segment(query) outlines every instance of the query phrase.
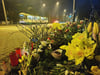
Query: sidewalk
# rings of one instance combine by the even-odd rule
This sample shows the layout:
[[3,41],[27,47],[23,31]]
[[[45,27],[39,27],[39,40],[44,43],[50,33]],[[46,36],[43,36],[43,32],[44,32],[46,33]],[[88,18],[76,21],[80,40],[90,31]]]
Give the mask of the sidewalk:
[[[4,26],[0,26],[0,63],[4,60],[7,60],[9,57],[9,53],[16,50],[15,49],[15,48],[20,47],[22,47],[23,44],[26,40],[28,43],[29,40],[24,34],[20,32],[16,26],[12,25],[8,26],[10,25],[6,26],[2,25]],[[0,65],[1,65],[2,64],[0,64]]]

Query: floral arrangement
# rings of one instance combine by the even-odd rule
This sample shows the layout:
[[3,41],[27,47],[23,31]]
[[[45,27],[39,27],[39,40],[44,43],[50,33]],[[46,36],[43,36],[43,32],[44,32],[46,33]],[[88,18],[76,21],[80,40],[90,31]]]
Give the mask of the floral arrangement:
[[[28,43],[24,43],[23,46],[22,52],[22,56],[19,60],[19,65],[18,65],[20,70],[20,74],[27,75],[82,75],[92,75],[90,74],[98,75],[100,70],[98,66],[99,65],[95,65],[95,67],[92,63],[90,66],[86,66],[88,65],[93,62],[94,62],[96,54],[95,52],[98,45],[97,40],[99,40],[99,31],[98,27],[97,23],[94,23],[94,25],[93,30],[92,28],[92,23],[89,24],[87,28],[83,27],[86,26],[83,24],[85,24],[83,20],[80,20],[82,21],[76,23],[76,22],[71,23],[71,22],[64,23],[62,24],[58,23],[54,23],[49,25],[35,26],[32,27],[30,42]],[[96,35],[96,40],[90,36],[92,36],[92,30],[94,34],[98,35],[97,37]],[[88,62],[89,64],[86,63]]]
[[64,45],[60,46],[60,48],[66,50],[66,51],[65,55],[68,56],[68,60],[73,60],[74,58],[75,62],[75,65],[81,64],[83,62],[84,58],[93,59],[94,52],[96,47],[96,43],[90,38],[92,37],[88,38],[87,37],[87,33],[85,32],[81,33],[77,33],[71,37],[73,37],[73,39],[71,41],[71,43],[68,43],[68,46]]
[[[54,40],[53,48],[57,49],[57,47],[58,49],[60,45],[65,44],[66,44],[72,40],[72,35],[73,35],[78,32],[83,32],[82,28],[83,26],[82,22],[81,24],[79,23],[73,22],[75,23],[67,22],[69,23],[61,24],[57,23],[53,23],[53,24],[50,29],[52,29],[52,32],[50,33],[48,37],[52,40]],[[79,24],[80,24],[80,25],[79,26]]]

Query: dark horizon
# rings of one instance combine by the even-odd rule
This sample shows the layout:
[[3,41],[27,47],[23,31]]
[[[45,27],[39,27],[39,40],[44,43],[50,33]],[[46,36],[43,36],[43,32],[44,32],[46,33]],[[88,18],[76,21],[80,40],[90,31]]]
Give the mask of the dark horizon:
[[[61,2],[60,3],[59,10],[58,12],[60,16],[62,16],[63,10],[66,9],[67,11],[66,15],[70,15],[68,14],[72,13],[73,5],[73,0],[47,0],[49,1],[45,0],[27,0],[29,1],[21,0],[16,0],[18,1],[10,0],[5,0],[5,3],[7,14],[15,12],[18,13],[22,11],[30,14],[37,15],[42,15],[42,14],[44,11],[44,9],[42,13],[41,11],[41,5],[42,3],[46,3],[47,7],[45,9],[45,15],[48,16],[48,15],[55,16],[56,13],[54,13],[54,6],[57,1]],[[76,0],[76,15],[78,15],[80,19],[84,18],[84,17],[88,18],[90,17],[91,9],[91,0]],[[93,5],[95,10],[96,10],[100,17],[100,7],[99,3],[100,5],[100,0],[92,0]],[[0,20],[4,20],[4,18],[2,6],[2,2],[1,1],[3,0],[0,0]]]

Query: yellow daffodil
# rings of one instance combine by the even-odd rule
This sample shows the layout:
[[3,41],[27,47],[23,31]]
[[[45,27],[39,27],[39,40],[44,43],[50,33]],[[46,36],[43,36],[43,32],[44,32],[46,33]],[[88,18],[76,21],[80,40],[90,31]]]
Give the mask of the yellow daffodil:
[[82,33],[76,33],[76,34],[72,36],[72,38],[76,38]]
[[63,45],[59,47],[61,48],[60,49],[66,50],[67,45]]
[[84,55],[84,50],[81,50],[81,49],[77,47],[75,50],[74,54],[75,56],[75,65],[77,65],[81,63],[83,62],[81,61],[83,61],[85,56]]
[[98,35],[99,31],[99,28],[97,23],[95,22],[94,21],[93,32],[95,35]]
[[24,60],[24,55],[21,57],[22,61]]
[[73,60],[74,59],[75,60],[75,64],[77,65],[82,63],[85,57],[89,59],[92,59],[94,54],[94,51],[96,47],[96,43],[90,38],[87,38],[86,32],[82,32],[84,33],[77,33],[74,35],[72,40],[70,44],[69,42],[67,46],[65,45],[60,46],[60,49],[66,50],[66,51],[65,55],[68,56],[68,60]]
[[91,55],[86,58],[89,59],[90,59],[90,60],[94,58],[94,53],[91,54]]
[[74,59],[74,55],[75,49],[74,51],[73,45],[72,47],[70,43],[67,44],[70,45],[66,47],[66,51],[65,55],[68,56],[68,60],[73,60]]
[[62,29],[62,25],[59,23],[53,23],[53,29],[57,29],[61,30]]
[[92,66],[91,69],[93,75],[100,75],[100,70],[98,66]]
[[88,55],[93,55],[94,52],[96,47],[96,44],[91,45],[94,47],[87,47],[84,51],[86,57],[90,56]]
[[92,32],[92,22],[90,22],[87,28],[88,33]]
[[84,59],[84,57],[79,57],[81,58],[75,58],[75,65],[81,64]]
[[20,62],[18,63],[22,63],[22,59],[17,60]]
[[92,72],[97,72],[99,69],[99,67],[97,66],[92,66],[91,69]]

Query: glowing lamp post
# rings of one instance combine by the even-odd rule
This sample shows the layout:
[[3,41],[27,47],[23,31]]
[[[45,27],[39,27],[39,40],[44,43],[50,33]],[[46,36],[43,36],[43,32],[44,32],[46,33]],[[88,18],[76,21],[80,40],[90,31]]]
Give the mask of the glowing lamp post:
[[42,12],[42,16],[44,16],[45,12],[45,10],[46,4],[44,3],[42,3],[41,12]]
[[58,2],[57,0],[56,5],[59,6],[59,1]]
[[63,14],[63,21],[65,21],[66,9],[64,9]]
[[44,2],[42,6],[45,7],[46,5]]
[[60,4],[58,0],[56,3],[57,14],[57,18],[60,18],[58,17],[59,15],[59,10],[58,12],[59,8],[59,4]]
[[64,13],[66,13],[66,9],[64,9]]

